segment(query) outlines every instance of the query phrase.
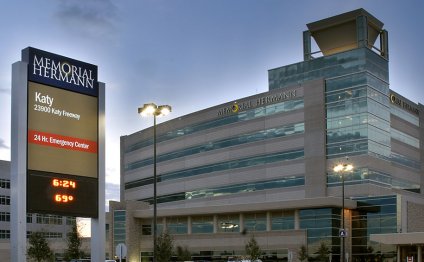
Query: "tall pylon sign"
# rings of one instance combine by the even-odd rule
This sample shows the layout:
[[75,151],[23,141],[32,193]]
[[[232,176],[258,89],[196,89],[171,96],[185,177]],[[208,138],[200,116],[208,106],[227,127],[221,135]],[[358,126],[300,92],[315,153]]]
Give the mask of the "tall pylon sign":
[[97,66],[85,63],[32,48],[26,48],[22,59],[28,63],[28,142],[27,157],[28,161],[27,182],[27,211],[33,213],[53,213],[63,215],[89,217],[98,217],[98,211],[98,154],[98,95]]
[[[22,224],[26,221],[22,213],[40,213],[89,218],[104,220],[104,84],[97,81],[98,69],[95,65],[30,47],[22,50],[22,60],[12,65],[12,205],[16,204],[16,210],[11,213],[19,221],[14,232],[12,225],[12,234],[16,233],[18,239],[22,232]],[[18,250],[21,243],[17,241]],[[24,261],[17,257],[17,261]]]

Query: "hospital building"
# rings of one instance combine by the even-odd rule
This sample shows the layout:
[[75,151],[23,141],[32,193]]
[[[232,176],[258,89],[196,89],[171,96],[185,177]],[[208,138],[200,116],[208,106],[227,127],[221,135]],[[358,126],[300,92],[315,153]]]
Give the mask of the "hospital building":
[[[306,248],[310,261],[314,261],[320,246],[324,244],[329,248],[331,261],[341,261],[343,252],[346,261],[422,261],[424,238],[424,106],[419,102],[403,96],[400,87],[391,87],[389,79],[389,35],[382,22],[364,9],[359,9],[307,24],[303,36],[303,61],[268,70],[268,91],[224,103],[163,122],[156,126],[156,139],[154,144],[153,127],[121,137],[121,202],[111,202],[108,217],[109,248],[112,253],[116,244],[125,243],[128,248],[128,261],[148,261],[153,255],[153,165],[157,165],[157,229],[159,234],[165,231],[172,235],[175,246],[185,247],[191,252],[192,260],[223,261],[244,257],[246,242],[253,236],[262,250],[262,261],[299,261],[299,251],[302,246]],[[156,145],[156,160],[152,157]]]

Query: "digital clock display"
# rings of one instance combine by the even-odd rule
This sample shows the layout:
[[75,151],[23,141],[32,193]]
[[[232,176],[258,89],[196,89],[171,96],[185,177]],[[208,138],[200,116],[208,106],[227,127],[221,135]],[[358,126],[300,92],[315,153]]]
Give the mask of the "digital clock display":
[[91,217],[97,217],[98,214],[97,201],[98,190],[97,185],[97,179],[78,176],[72,176],[60,174],[31,171],[28,175],[28,181],[32,186],[29,188],[27,197],[28,207],[28,212],[48,213],[49,214],[53,213],[68,216]]
[[52,181],[52,185],[55,187],[72,188],[76,189],[76,181],[72,180],[63,179],[53,178]]

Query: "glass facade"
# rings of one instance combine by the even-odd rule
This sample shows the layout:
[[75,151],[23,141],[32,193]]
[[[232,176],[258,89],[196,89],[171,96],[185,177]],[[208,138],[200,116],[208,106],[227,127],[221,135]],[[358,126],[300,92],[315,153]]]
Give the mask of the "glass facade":
[[[379,197],[368,197],[356,198],[358,208],[350,211],[352,212],[352,227],[351,231],[352,237],[352,261],[370,261],[366,260],[372,257],[376,258],[378,255],[384,258],[396,258],[396,245],[385,245],[372,242],[369,239],[370,234],[391,233],[397,232],[397,200],[396,196],[381,196]],[[339,235],[339,228],[341,228],[341,209],[337,208],[321,208],[319,209],[307,209],[299,210],[300,228],[307,230],[308,253],[311,257],[316,253],[321,243],[325,243],[332,254],[334,260],[339,260],[341,242]]]
[[248,232],[255,232],[266,231],[267,229],[267,216],[265,212],[261,213],[249,213],[244,215],[244,227],[247,231]]
[[391,114],[396,116],[418,127],[419,127],[419,117],[416,115],[410,113],[396,106],[391,105],[390,110]]
[[293,230],[294,228],[294,210],[285,210],[283,211],[275,211],[271,213],[271,230]]
[[390,139],[390,112],[388,96],[389,91],[387,83],[377,78],[369,72],[361,72],[326,80],[326,97],[327,119],[327,157],[332,158],[352,155],[367,154],[376,156],[385,159],[390,159],[391,148]]
[[[378,171],[373,170],[363,167],[365,168],[356,168],[351,172],[343,174],[344,180],[345,185],[364,184],[374,184],[382,187],[400,189],[418,193],[420,193],[420,184],[418,183],[395,177],[394,177],[389,174]],[[330,171],[327,176],[327,187],[341,186],[342,180],[341,175]]]
[[[248,143],[263,141],[276,138],[283,137],[295,134],[304,134],[304,123],[297,123],[283,126],[278,128],[274,128],[263,130],[258,131],[253,133],[244,134],[216,141],[210,141],[205,144],[199,145],[192,147],[182,149],[164,154],[158,155],[156,159],[157,163],[169,160],[173,160],[179,158],[210,151],[236,146],[242,145]],[[135,169],[153,164],[153,157],[146,159],[140,160],[130,163],[125,166],[126,171]]]
[[113,213],[113,245],[115,248],[118,244],[122,243],[126,243],[126,233],[125,228],[126,222],[126,211],[124,210],[114,210]]
[[187,234],[188,232],[188,225],[187,218],[185,217],[171,217],[166,219],[167,227],[167,232],[172,235],[173,234]]
[[191,226],[192,230],[192,234],[202,234],[209,233],[209,234],[214,232],[214,220],[213,216],[196,216],[192,217],[192,224]]
[[386,245],[373,242],[369,239],[370,234],[397,233],[397,196],[382,196],[380,197],[371,197],[357,198],[358,208],[352,211],[352,261],[369,261],[370,258],[377,259],[396,259],[396,245]]
[[359,48],[356,49],[340,53],[333,55],[325,56],[314,59],[308,61],[304,61],[290,65],[277,68],[268,71],[269,89],[272,90],[285,87],[312,80],[323,78],[328,78],[337,76],[346,75],[362,71],[367,71],[374,72],[374,75],[379,78],[388,81],[388,62],[378,54],[367,48]]
[[[341,208],[309,208],[311,209],[288,210],[275,210],[247,213],[237,213],[195,216],[165,217],[168,232],[178,235],[183,234],[205,234],[226,233],[241,234],[240,221],[243,221],[243,227],[246,232],[255,233],[274,231],[295,230],[295,213],[298,212],[299,230],[306,230],[308,256],[314,261],[319,247],[323,243],[329,248],[333,260],[337,262],[340,258],[341,240],[338,233],[342,223]],[[351,256],[351,261],[359,262],[366,261],[370,258],[376,259],[378,257],[392,259],[396,257],[396,246],[379,244],[369,240],[370,234],[391,233],[397,232],[397,220],[398,206],[397,195],[387,196],[351,198],[357,201],[357,208],[348,212],[346,218],[347,227],[352,240],[352,248],[347,250]],[[263,259],[278,259],[272,261],[279,261],[287,259],[287,252],[280,250],[269,250],[263,249]],[[220,253],[215,250],[204,251],[220,257],[241,255],[245,254],[243,250],[234,250],[229,253]],[[143,235],[151,235],[151,225],[142,225]],[[204,258],[212,259],[212,255],[205,254]],[[266,228],[269,220],[271,228]],[[349,225],[351,220],[351,228]]]
[[396,129],[392,128],[391,131],[391,135],[392,139],[395,139],[409,145],[418,149],[420,148],[419,139],[409,135]]
[[217,228],[217,232],[240,232],[240,215],[238,214],[224,214],[222,215],[218,215],[217,221],[218,223]]
[[[226,171],[230,171],[234,169],[263,165],[280,161],[284,161],[300,159],[304,157],[304,149],[296,149],[298,150],[293,150],[262,155],[233,160],[217,163],[186,169],[180,170],[158,175],[156,180],[159,182],[189,177],[204,174],[215,172]],[[148,178],[142,179],[125,183],[125,189],[129,189],[146,185],[153,184],[153,176]]]
[[328,247],[332,254],[340,254],[340,243],[339,230],[341,227],[341,208],[320,208],[316,209],[305,209],[299,210],[300,226],[301,229],[307,229],[307,237],[308,253],[310,256],[316,253],[321,243],[325,243],[327,247]]
[[[295,99],[286,101],[252,109],[237,113],[237,114],[215,119],[210,121],[203,122],[193,125],[185,127],[181,129],[177,129],[161,135],[157,135],[157,143],[163,142],[172,139],[178,138],[186,135],[193,134],[197,132],[204,131],[212,128],[223,127],[230,124],[242,122],[273,115],[280,113],[287,112],[303,108],[304,104],[303,99]],[[149,146],[153,145],[153,138],[151,139],[143,140],[139,142],[129,146],[125,149],[125,153],[129,153],[136,150]]]
[[391,155],[390,140],[390,114],[388,72],[388,61],[368,48],[360,48],[323,57],[275,69],[269,71],[269,89],[282,88],[302,82],[321,78],[325,78],[325,88],[327,123],[327,158],[343,157],[353,155],[367,154],[389,160]]
[[[396,152],[392,152],[391,145],[391,138],[419,149],[419,139],[395,129],[390,126],[390,118],[391,114],[419,127],[419,117],[390,104],[389,97],[390,93],[389,86],[388,61],[378,54],[367,48],[359,48],[357,49],[274,69],[269,71],[269,85],[270,89],[282,88],[305,81],[321,78],[325,78],[325,96],[327,128],[327,147],[327,158],[333,158],[360,155],[370,155],[409,168],[420,170],[421,166],[417,152],[417,160]],[[391,176],[391,175],[363,168],[346,177],[346,182],[351,184],[364,183],[375,183],[420,193],[420,186],[416,183]],[[329,174],[327,186],[339,186],[340,179],[335,174]]]
[[[163,203],[183,200],[187,200],[203,198],[209,198],[222,196],[227,195],[258,191],[271,189],[292,187],[297,186],[303,186],[305,182],[304,176],[294,176],[290,177],[286,177],[279,179],[239,184],[235,184],[227,186],[212,188],[198,189],[190,191],[159,196],[157,198],[157,203]],[[147,199],[139,199],[139,201],[150,202],[148,203],[153,204],[153,198],[149,198]]]

